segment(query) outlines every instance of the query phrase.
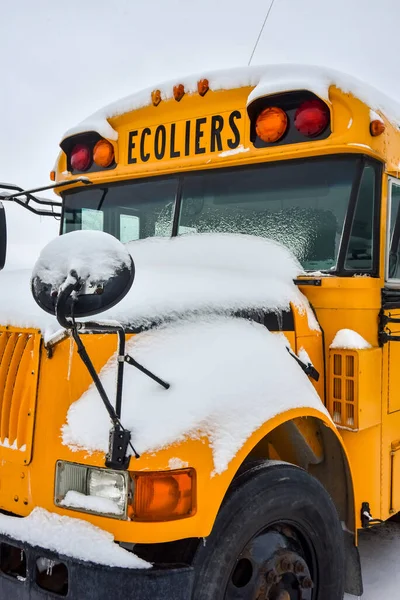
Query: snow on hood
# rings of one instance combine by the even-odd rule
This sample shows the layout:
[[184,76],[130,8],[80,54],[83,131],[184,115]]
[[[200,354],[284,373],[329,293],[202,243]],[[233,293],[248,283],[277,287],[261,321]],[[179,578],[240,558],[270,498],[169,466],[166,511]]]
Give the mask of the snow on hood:
[[113,535],[83,520],[49,512],[42,508],[35,507],[28,517],[22,518],[0,514],[0,532],[34,546],[40,546],[52,551],[81,560],[114,567],[135,568],[150,568],[152,565],[114,543]]
[[[132,432],[132,442],[138,453],[151,452],[186,439],[207,436],[213,453],[215,475],[224,471],[236,453],[254,431],[273,416],[295,407],[310,407],[328,414],[314,388],[298,364],[287,352],[287,339],[282,335],[271,334],[264,326],[247,320],[231,317],[216,316],[192,320],[183,320],[142,333],[128,341],[127,351],[140,363],[171,384],[167,391],[131,366],[125,365],[121,422]],[[81,398],[70,406],[67,416],[67,424],[62,427],[63,443],[75,449],[107,451],[110,425],[110,420],[95,387],[91,385]],[[110,397],[115,397],[116,359],[115,354],[101,371],[100,378]]]
[[90,131],[97,131],[101,136],[114,140],[118,139],[118,134],[109,123],[109,119],[140,108],[149,105],[151,101],[151,92],[156,88],[160,89],[163,100],[167,100],[173,98],[173,87],[178,81],[183,84],[187,93],[197,93],[197,83],[200,79],[207,78],[211,90],[216,91],[251,86],[255,86],[248,98],[248,104],[265,95],[303,89],[313,92],[324,100],[329,101],[329,87],[334,84],[345,93],[350,92],[368,105],[371,109],[380,111],[396,125],[400,125],[400,106],[397,102],[371,86],[356,78],[329,68],[309,65],[277,64],[279,65],[254,66],[197,74],[175,79],[156,86],[142,90],[112,103],[96,112],[64,134],[63,139],[79,133]]
[[[197,234],[170,238],[150,238],[125,245],[135,261],[136,278],[132,288],[119,304],[100,315],[101,319],[117,320],[125,325],[138,326],[173,318],[186,313],[223,312],[251,308],[269,311],[279,311],[287,309],[291,301],[307,313],[310,326],[318,330],[318,325],[306,299],[292,281],[302,272],[302,268],[287,248],[276,242],[254,236],[226,234]],[[37,306],[30,292],[30,270],[0,272],[1,293],[0,300],[0,324],[21,327],[40,328],[45,340],[61,328],[54,317],[44,312]],[[79,263],[92,260],[89,246],[87,256],[78,256]]]

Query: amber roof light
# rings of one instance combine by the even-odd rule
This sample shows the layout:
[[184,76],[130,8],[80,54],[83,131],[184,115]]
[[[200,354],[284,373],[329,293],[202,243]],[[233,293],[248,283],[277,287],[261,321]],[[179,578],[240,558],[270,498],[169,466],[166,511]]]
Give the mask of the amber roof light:
[[261,111],[261,112],[257,118],[255,126],[257,136],[263,141],[267,143],[276,142],[283,136],[286,131],[288,123],[288,119],[285,111],[278,107],[269,107]]
[[112,164],[114,160],[114,149],[111,143],[106,140],[99,140],[94,147],[93,152],[93,160],[98,167],[107,168]]
[[158,105],[161,101],[161,92],[158,88],[157,90],[152,91],[151,95],[152,103],[154,106],[158,106]]
[[385,130],[385,125],[383,121],[379,119],[376,119],[370,122],[370,132],[371,136],[375,137],[381,135]]
[[197,89],[200,96],[204,96],[207,92],[209,89],[209,81],[206,79],[201,79],[203,80],[199,80],[197,84]]
[[173,87],[173,92],[174,98],[176,101],[180,101],[183,97],[185,93],[184,86],[183,84],[179,84]]

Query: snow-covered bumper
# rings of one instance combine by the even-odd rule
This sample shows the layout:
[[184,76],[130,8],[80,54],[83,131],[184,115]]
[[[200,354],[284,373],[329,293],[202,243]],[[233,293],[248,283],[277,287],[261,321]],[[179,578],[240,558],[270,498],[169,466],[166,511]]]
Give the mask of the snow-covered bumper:
[[39,547],[30,545],[0,534],[0,599],[25,600],[47,600],[59,598],[70,600],[127,600],[190,600],[193,581],[193,571],[191,567],[175,565],[159,567],[155,566],[150,569],[135,569],[111,567],[83,561],[64,556]]

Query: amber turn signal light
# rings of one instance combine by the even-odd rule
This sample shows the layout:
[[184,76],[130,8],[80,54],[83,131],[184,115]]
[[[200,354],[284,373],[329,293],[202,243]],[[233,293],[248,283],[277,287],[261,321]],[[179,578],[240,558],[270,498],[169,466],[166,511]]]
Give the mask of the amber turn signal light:
[[98,167],[107,168],[112,164],[114,160],[114,149],[111,143],[106,140],[100,140],[95,144],[93,151],[93,160]]
[[158,105],[161,101],[161,91],[158,89],[154,90],[153,90],[151,94],[152,103],[154,106],[158,106]]
[[131,519],[135,521],[148,521],[157,522],[175,520],[191,516],[196,512],[196,482],[194,469],[189,468],[172,471],[132,473],[135,488],[132,506],[128,512]]
[[198,81],[197,85],[197,89],[200,96],[204,96],[207,92],[209,89],[209,81],[206,79],[202,79]]
[[277,142],[283,136],[286,131],[288,123],[288,119],[285,111],[278,107],[269,107],[261,111],[261,112],[257,118],[255,127],[257,135],[261,140],[267,143]]
[[56,173],[53,169],[50,173],[50,179],[53,183],[55,180]]
[[374,120],[370,123],[370,132],[371,136],[375,137],[381,135],[385,130],[385,126],[384,122],[378,119]]
[[173,92],[174,98],[176,101],[180,101],[183,97],[185,93],[184,86],[183,84],[179,84],[173,87]]

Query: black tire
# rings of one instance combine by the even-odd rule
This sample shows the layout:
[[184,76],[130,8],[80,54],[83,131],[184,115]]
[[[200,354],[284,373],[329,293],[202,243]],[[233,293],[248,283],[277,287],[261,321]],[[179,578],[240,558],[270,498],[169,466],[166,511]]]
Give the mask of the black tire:
[[[193,562],[195,569],[195,584],[192,600],[224,600],[232,598],[251,600],[258,598],[310,598],[314,600],[342,600],[344,593],[344,537],[336,509],[329,495],[318,481],[300,468],[289,464],[266,461],[244,472],[236,479],[221,508],[210,536],[199,546]],[[288,535],[289,544],[295,544],[294,550],[302,557],[300,561],[289,562],[291,574],[281,571],[281,561],[277,571],[260,572],[259,565],[251,564],[245,578],[238,579],[238,569],[253,561],[254,545],[245,551],[256,540],[259,548],[260,541],[269,540],[281,534]],[[275,572],[282,573],[280,586],[286,590],[298,585],[300,590],[291,592],[274,591],[271,586],[265,591],[265,579],[271,581]],[[307,566],[300,579],[295,580],[293,564],[299,568],[303,558]],[[312,589],[303,592],[303,587],[311,587],[303,582],[308,574],[312,581]],[[274,561],[284,550],[274,548]],[[265,556],[262,563],[271,565],[270,556]],[[264,586],[260,592],[259,580],[264,580]],[[290,585],[282,580],[290,575]],[[236,596],[235,586],[239,585]],[[242,584],[250,577],[247,584]]]

